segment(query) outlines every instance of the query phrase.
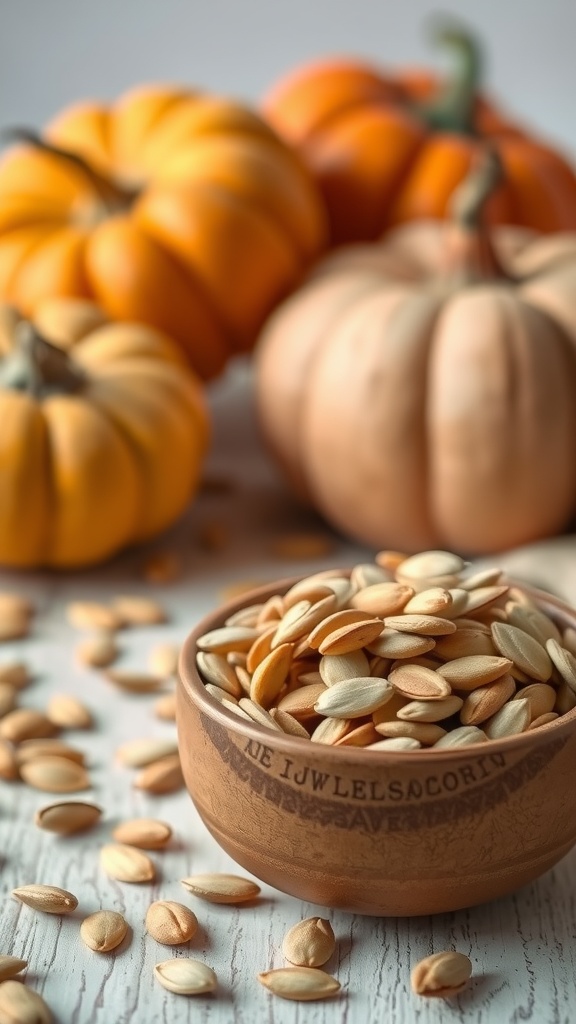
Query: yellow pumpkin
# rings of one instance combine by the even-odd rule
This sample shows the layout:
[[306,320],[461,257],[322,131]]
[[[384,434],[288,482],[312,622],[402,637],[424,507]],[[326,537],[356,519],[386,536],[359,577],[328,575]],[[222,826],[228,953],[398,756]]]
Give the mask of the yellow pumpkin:
[[32,316],[41,300],[54,296],[88,297],[100,303],[112,319],[150,323],[182,345],[196,371],[206,379],[219,373],[230,354],[250,348],[264,319],[276,302],[293,288],[325,242],[325,210],[313,183],[291,150],[248,107],[213,95],[165,86],[136,87],[110,105],[92,102],[79,103],[56,116],[41,139],[24,130],[12,133],[24,143],[10,150],[0,162],[0,297]]
[[34,323],[23,318],[14,307],[0,305],[0,564],[17,567],[77,567],[105,560],[124,546],[146,540],[164,529],[183,511],[196,487],[210,429],[201,386],[172,340],[143,324],[108,324],[100,309],[85,301],[59,299],[38,307]]
[[535,540],[563,529],[576,511],[576,235],[538,236],[524,228],[494,228],[490,233],[479,224],[480,211],[498,178],[498,165],[493,155],[474,170],[455,196],[453,223],[421,222],[399,228],[380,243],[343,248],[321,264],[308,284],[276,311],[263,333],[257,354],[257,388],[260,418],[269,443],[296,489],[342,531],[374,546],[411,551],[444,547],[470,553],[490,552]]

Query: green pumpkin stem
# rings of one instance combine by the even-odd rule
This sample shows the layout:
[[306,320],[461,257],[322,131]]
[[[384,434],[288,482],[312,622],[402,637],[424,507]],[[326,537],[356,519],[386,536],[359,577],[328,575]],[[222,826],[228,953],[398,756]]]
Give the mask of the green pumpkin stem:
[[483,221],[483,213],[486,203],[503,177],[503,168],[497,152],[492,147],[485,147],[478,155],[468,174],[453,193],[450,205],[449,220],[446,226],[442,258],[442,271],[444,276],[448,275],[455,284],[501,278],[510,278],[497,256],[491,241],[490,234]]
[[52,394],[72,394],[82,390],[86,379],[82,371],[63,350],[47,341],[36,329],[31,322],[23,319],[17,324],[14,334],[14,346],[0,363],[0,387],[25,392],[40,400]]
[[454,70],[451,76],[434,99],[417,107],[417,112],[431,129],[468,135],[474,135],[474,106],[478,87],[482,77],[483,59],[481,48],[474,36],[455,23],[439,21],[433,23],[432,36],[435,43],[450,50],[454,64]]
[[67,162],[79,170],[100,200],[107,214],[114,214],[130,206],[136,197],[136,191],[125,188],[112,181],[96,169],[77,153],[54,144],[43,138],[36,132],[26,127],[12,126],[1,130],[0,135],[0,140],[7,143],[18,142],[24,143],[52,156]]

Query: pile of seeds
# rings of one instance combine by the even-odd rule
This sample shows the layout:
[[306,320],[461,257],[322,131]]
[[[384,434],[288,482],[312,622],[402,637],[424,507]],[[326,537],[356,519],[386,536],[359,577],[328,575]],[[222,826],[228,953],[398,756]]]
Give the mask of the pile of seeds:
[[277,594],[232,614],[222,626],[198,638],[197,667],[211,697],[236,715],[276,731],[330,745],[363,747],[372,750],[442,749],[492,740],[545,726],[576,706],[576,630],[562,629],[534,603],[522,588],[504,583],[499,568],[470,574],[463,559],[449,552],[431,551],[412,556],[383,550],[372,564],[358,564],[349,575],[340,570],[325,570],[296,583],[283,595]]

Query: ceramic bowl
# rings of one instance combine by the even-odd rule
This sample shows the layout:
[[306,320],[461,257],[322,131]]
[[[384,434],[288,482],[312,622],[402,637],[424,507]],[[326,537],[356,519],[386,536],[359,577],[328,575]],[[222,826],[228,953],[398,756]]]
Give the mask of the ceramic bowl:
[[[525,885],[553,866],[576,843],[576,709],[538,730],[463,748],[433,751],[389,752],[333,747],[274,732],[244,720],[225,709],[207,693],[195,666],[196,638],[221,625],[230,613],[289,588],[297,580],[291,579],[255,591],[207,616],[189,636],[181,656],[177,711],[180,753],[187,788],[208,830],[235,861],[264,882],[305,901],[365,914],[410,916],[449,911],[489,901]],[[562,626],[576,627],[576,612],[543,592],[528,590],[533,599]]]

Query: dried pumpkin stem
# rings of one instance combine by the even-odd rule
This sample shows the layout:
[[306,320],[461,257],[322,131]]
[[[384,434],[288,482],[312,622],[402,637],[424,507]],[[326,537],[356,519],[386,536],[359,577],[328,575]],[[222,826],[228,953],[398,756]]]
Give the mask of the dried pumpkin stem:
[[482,76],[483,59],[478,41],[458,24],[442,20],[432,22],[432,35],[434,42],[450,50],[454,63],[454,70],[451,77],[432,101],[419,105],[417,111],[431,129],[470,135],[475,134],[473,121],[475,100],[478,86]]
[[84,374],[65,352],[42,337],[28,320],[21,320],[15,329],[14,347],[0,364],[0,388],[4,388],[26,392],[37,398],[43,398],[51,394],[74,393],[82,389],[85,382]]
[[21,142],[29,145],[58,159],[64,160],[79,170],[98,197],[108,215],[116,213],[130,206],[136,197],[137,192],[123,187],[112,181],[96,169],[78,154],[47,141],[34,131],[25,127],[15,126],[4,129],[0,134],[0,140],[7,142]]

